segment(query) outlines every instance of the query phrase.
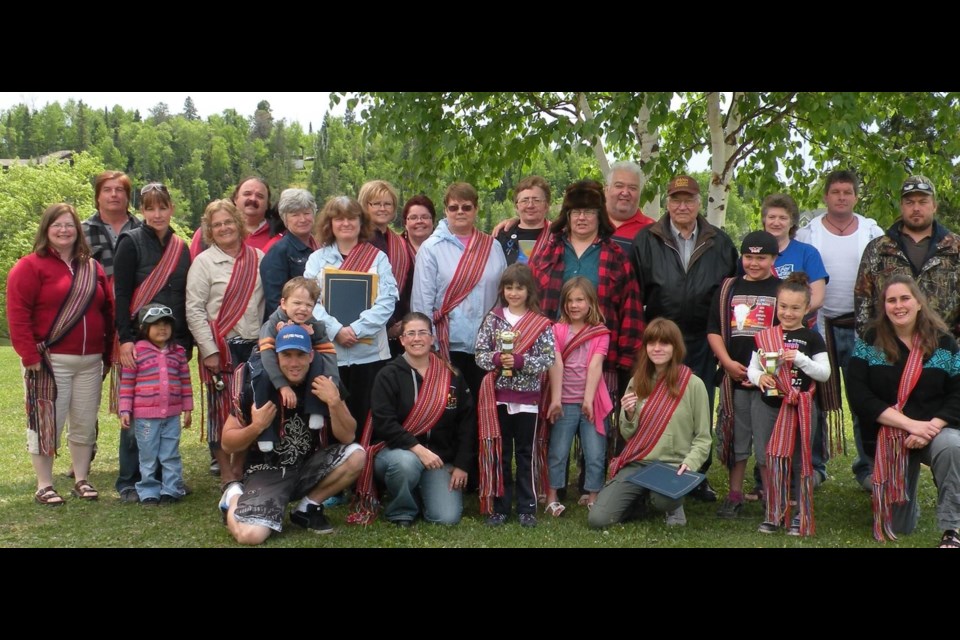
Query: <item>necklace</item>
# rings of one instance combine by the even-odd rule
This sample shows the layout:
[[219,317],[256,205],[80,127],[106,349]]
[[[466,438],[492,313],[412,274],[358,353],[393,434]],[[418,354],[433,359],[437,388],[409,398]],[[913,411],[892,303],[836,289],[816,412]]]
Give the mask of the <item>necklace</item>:
[[839,236],[843,236],[848,228],[850,228],[855,221],[856,223],[856,217],[852,216],[850,220],[842,228],[832,221],[829,216],[825,216],[824,220],[830,224],[833,228],[837,230]]

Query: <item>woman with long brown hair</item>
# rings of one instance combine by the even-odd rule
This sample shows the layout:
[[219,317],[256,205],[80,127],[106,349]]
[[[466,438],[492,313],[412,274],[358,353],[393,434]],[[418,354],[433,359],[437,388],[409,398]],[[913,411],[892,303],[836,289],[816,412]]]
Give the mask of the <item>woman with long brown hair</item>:
[[622,453],[611,461],[609,473],[612,478],[600,492],[588,518],[590,527],[601,527],[624,521],[645,510],[646,500],[656,510],[665,512],[667,526],[682,526],[686,524],[682,498],[672,499],[628,481],[643,465],[659,461],[677,468],[677,474],[700,467],[707,458],[711,444],[709,407],[704,383],[683,364],[685,349],[683,337],[677,325],[671,320],[657,318],[648,325],[643,334],[643,347],[639,350],[634,374],[621,401],[620,431],[627,443]]
[[87,478],[96,434],[104,367],[109,368],[114,331],[114,310],[112,293],[101,265],[92,258],[75,209],[70,204],[60,203],[48,207],[42,215],[32,252],[18,261],[10,272],[7,285],[7,311],[11,341],[21,360],[25,373],[28,420],[28,448],[37,477],[35,500],[40,504],[57,507],[65,502],[53,487],[52,469],[62,430],[68,417],[70,424],[68,440],[76,481],[71,493],[79,499],[95,500],[99,495]]
[[874,535],[878,541],[912,532],[918,521],[917,489],[921,462],[930,466],[938,492],[937,521],[942,533],[940,548],[960,548],[960,380],[960,350],[941,318],[934,312],[912,278],[898,273],[887,280],[876,302],[875,322],[855,344],[846,379],[849,406],[859,416],[865,452],[875,455],[873,487]]

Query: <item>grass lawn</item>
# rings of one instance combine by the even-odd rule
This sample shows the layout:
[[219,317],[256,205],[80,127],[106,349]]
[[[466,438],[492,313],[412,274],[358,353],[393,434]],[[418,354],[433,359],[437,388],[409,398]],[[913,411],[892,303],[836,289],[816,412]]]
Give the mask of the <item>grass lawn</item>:
[[[326,512],[337,529],[332,535],[318,536],[285,522],[285,532],[271,537],[264,546],[288,548],[335,547],[431,548],[676,547],[733,548],[768,547],[931,547],[940,539],[934,516],[936,495],[929,472],[922,471],[920,495],[922,514],[916,533],[880,546],[873,540],[870,497],[857,486],[849,470],[853,458],[841,456],[829,463],[830,480],[815,494],[817,536],[807,539],[761,534],[755,531],[764,514],[760,503],[747,503],[740,520],[726,521],[715,518],[716,505],[687,501],[687,527],[668,530],[661,516],[595,531],[586,527],[586,510],[569,497],[567,513],[557,520],[541,515],[536,529],[522,529],[514,519],[498,530],[485,527],[474,495],[466,499],[464,519],[459,526],[447,528],[418,523],[405,531],[381,520],[366,529],[343,525],[347,507],[337,507]],[[177,505],[150,509],[120,503],[113,487],[117,469],[118,420],[102,409],[99,451],[89,478],[102,495],[98,501],[87,503],[68,496],[72,481],[63,476],[70,464],[66,445],[55,463],[55,485],[68,504],[54,509],[34,503],[35,478],[25,446],[22,382],[18,359],[11,347],[0,347],[0,413],[3,423],[0,433],[0,547],[84,547],[109,548],[196,547],[236,547],[220,520],[217,504],[220,495],[218,478],[209,475],[207,444],[200,441],[198,427],[184,433],[181,445],[186,481],[194,492]],[[716,463],[710,473],[711,483],[724,494],[728,474]],[[847,425],[849,447],[853,448],[848,416]]]

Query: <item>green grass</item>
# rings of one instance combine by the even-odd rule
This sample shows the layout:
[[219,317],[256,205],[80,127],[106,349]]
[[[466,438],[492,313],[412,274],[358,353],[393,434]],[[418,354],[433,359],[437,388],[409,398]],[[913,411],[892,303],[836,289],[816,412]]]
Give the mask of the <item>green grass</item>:
[[[271,536],[264,547],[295,548],[324,547],[526,548],[701,547],[713,548],[788,547],[932,547],[940,537],[934,517],[936,495],[928,472],[921,473],[921,521],[915,533],[882,546],[873,541],[870,497],[857,486],[849,470],[852,458],[840,457],[829,462],[830,479],[816,494],[817,535],[809,540],[755,532],[764,512],[759,503],[747,503],[740,519],[726,522],[715,517],[716,505],[687,501],[687,527],[667,530],[661,516],[595,531],[586,527],[586,509],[567,499],[568,509],[561,519],[540,515],[537,529],[523,529],[513,520],[497,530],[484,526],[475,495],[466,499],[464,519],[458,527],[437,527],[418,522],[413,529],[401,530],[381,520],[366,529],[344,525],[346,506],[327,510],[336,530],[332,535],[318,536],[285,522],[283,534]],[[102,548],[209,547],[237,547],[219,520],[219,480],[209,475],[207,444],[200,441],[197,428],[184,432],[181,448],[187,482],[194,492],[178,505],[150,509],[120,503],[113,487],[117,470],[117,419],[101,411],[99,451],[89,478],[102,495],[97,502],[84,502],[68,496],[72,482],[63,475],[71,464],[66,446],[55,463],[55,485],[68,504],[54,509],[34,503],[35,478],[26,449],[22,383],[18,359],[10,347],[0,347],[0,387],[6,391],[0,397],[0,467],[3,471],[0,494],[0,547],[91,547]],[[726,488],[727,474],[715,463],[709,477],[714,487]],[[852,450],[848,419],[848,441]]]

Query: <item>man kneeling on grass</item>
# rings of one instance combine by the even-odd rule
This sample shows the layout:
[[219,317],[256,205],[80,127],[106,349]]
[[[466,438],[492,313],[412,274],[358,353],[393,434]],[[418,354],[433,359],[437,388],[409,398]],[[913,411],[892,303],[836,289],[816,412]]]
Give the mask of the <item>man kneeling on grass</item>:
[[[294,500],[301,500],[290,516],[291,522],[316,533],[331,533],[333,528],[325,516],[322,501],[354,483],[364,466],[366,456],[359,444],[353,444],[357,422],[347,410],[336,383],[326,376],[317,376],[309,386],[306,380],[313,356],[310,338],[302,327],[293,324],[278,332],[275,346],[281,372],[298,398],[294,409],[283,408],[279,392],[266,379],[256,384],[245,383],[239,402],[240,419],[232,415],[224,425],[221,445],[227,453],[247,451],[244,483],[231,483],[225,490],[220,503],[228,530],[240,544],[262,544],[273,531],[281,531],[286,504]],[[329,422],[319,431],[310,429],[303,402],[309,391],[329,407]],[[260,434],[272,426],[280,436],[272,451],[262,452],[255,444]],[[331,435],[336,442],[326,445]]]

